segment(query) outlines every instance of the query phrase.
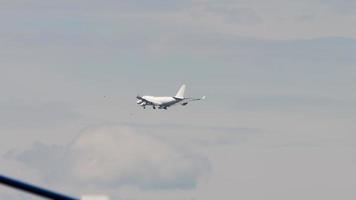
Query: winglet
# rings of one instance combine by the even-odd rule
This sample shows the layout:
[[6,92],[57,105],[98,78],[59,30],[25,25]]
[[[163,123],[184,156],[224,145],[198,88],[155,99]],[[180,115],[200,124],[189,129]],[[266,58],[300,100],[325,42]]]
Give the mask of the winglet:
[[186,86],[184,83],[180,88],[175,96],[175,98],[184,99],[184,95],[186,87]]

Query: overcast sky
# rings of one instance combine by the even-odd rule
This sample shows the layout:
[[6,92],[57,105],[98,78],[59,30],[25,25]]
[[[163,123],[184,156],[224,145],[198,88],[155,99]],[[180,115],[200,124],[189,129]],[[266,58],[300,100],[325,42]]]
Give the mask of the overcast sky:
[[[83,0],[40,1],[36,0],[0,0],[0,173],[15,177],[76,196],[83,194],[109,194],[113,199],[134,200],[189,200],[242,199],[247,200],[356,199],[356,170],[356,105],[356,1],[348,0],[150,0],[109,0],[105,1]],[[144,110],[136,105],[136,94],[174,95],[182,83],[187,84],[187,96],[207,96],[206,101],[192,103],[185,107],[173,107],[165,111]],[[16,200],[25,199],[37,199],[7,188],[0,187],[0,199]]]

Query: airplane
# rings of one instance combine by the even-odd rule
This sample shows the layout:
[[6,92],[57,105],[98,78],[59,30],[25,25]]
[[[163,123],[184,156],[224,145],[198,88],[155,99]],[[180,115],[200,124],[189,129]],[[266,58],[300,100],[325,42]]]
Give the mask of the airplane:
[[80,198],[72,197],[46,189],[18,180],[0,174],[0,184],[29,193],[41,197],[48,199],[57,200],[109,200],[109,197],[101,195],[91,195],[89,196],[87,195]]
[[142,106],[145,110],[146,106],[152,106],[153,109],[163,109],[167,110],[168,107],[178,104],[181,104],[182,106],[186,106],[189,102],[194,101],[203,100],[207,97],[203,96],[200,98],[188,98],[184,97],[186,86],[184,83],[179,89],[176,95],[172,97],[166,96],[143,96],[137,95],[137,104],[141,106]]

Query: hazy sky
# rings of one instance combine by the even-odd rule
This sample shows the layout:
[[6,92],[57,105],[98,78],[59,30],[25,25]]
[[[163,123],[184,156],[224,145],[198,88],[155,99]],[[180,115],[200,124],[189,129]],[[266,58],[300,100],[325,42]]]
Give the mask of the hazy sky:
[[[83,194],[109,194],[113,199],[134,200],[189,200],[242,199],[247,200],[356,199],[356,105],[356,0],[269,0],[115,0],[72,0],[50,1],[28,0],[0,0],[0,173],[16,177],[76,196]],[[181,83],[187,83],[187,96],[208,96],[206,101],[192,103],[185,107],[173,107],[166,111],[144,110],[137,106],[135,96],[139,94],[162,95],[174,95]],[[16,200],[33,198],[11,189],[0,187],[0,199]]]

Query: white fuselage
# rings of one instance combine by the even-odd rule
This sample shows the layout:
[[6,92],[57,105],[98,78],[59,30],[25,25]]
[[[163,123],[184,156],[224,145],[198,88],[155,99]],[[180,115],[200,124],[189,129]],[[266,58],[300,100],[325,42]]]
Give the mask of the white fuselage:
[[156,106],[169,106],[174,104],[180,101],[181,100],[173,97],[163,97],[147,96],[143,96],[142,98],[150,102]]

